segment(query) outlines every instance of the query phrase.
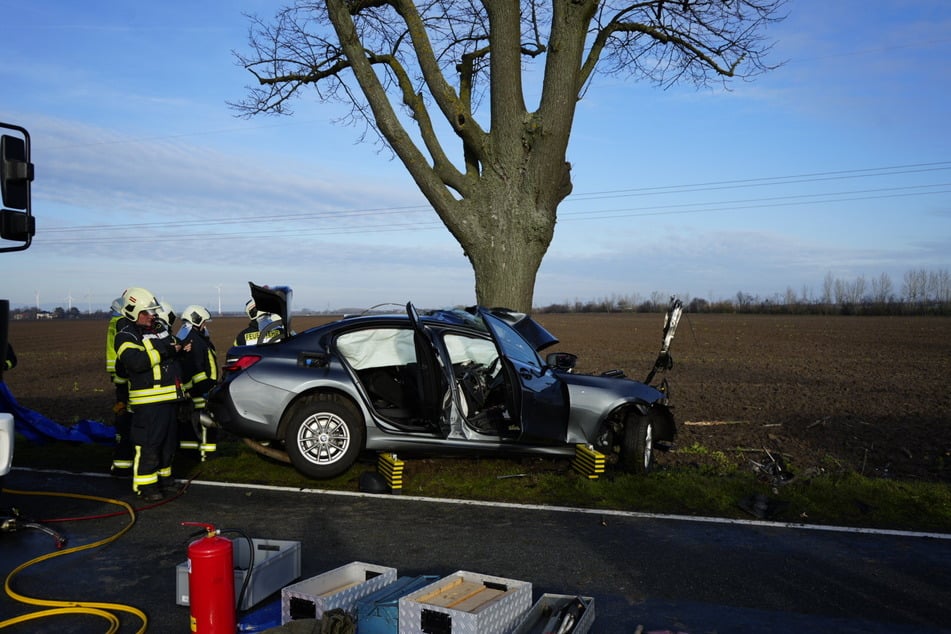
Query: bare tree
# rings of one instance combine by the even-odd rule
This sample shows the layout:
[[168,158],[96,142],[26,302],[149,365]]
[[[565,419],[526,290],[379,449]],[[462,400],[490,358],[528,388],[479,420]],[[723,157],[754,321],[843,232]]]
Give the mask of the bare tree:
[[942,269],[935,271],[928,272],[927,291],[928,297],[937,302],[947,302],[951,297],[951,275],[947,269]]
[[[323,2],[297,0],[268,22],[253,17],[248,53],[235,55],[259,82],[236,107],[241,114],[290,113],[290,103],[308,88],[321,101],[339,100],[352,106],[350,122],[360,121],[396,154],[447,228],[461,245],[474,270],[477,302],[531,310],[536,273],[554,235],[557,207],[573,189],[566,151],[577,105],[597,73],[651,81],[663,87],[685,80],[700,86],[737,77],[751,77],[772,68],[764,62],[770,47],[763,37],[767,25],[778,20],[784,0],[652,0],[643,1],[551,0],[498,1],[494,0],[327,0]],[[530,109],[525,94],[539,95],[536,108]]]
[[873,278],[871,282],[871,289],[872,299],[879,304],[885,304],[891,301],[893,297],[893,284],[889,274],[882,272],[878,278]]
[[797,297],[796,292],[791,286],[787,286],[785,294],[783,298],[783,303],[787,306],[794,306],[797,302]]
[[922,268],[915,270],[911,270],[906,272],[903,278],[903,289],[902,293],[907,302],[914,304],[923,302],[926,298],[928,272]]
[[[836,280],[831,271],[828,271],[825,276],[823,281],[822,304],[831,305],[833,300],[833,295],[836,285]],[[838,298],[836,298],[837,302]]]
[[839,278],[835,278],[834,283],[834,291],[835,303],[840,306],[844,306],[848,303],[849,291],[849,286],[848,282]]
[[848,300],[850,304],[857,305],[863,302],[866,296],[866,291],[867,283],[866,279],[863,275],[859,275],[848,287]]

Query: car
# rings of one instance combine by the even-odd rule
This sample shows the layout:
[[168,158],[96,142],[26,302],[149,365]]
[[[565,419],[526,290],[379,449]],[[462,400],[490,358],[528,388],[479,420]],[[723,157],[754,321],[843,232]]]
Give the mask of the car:
[[[297,333],[291,329],[291,288],[249,284],[258,309],[280,315],[285,335],[268,343],[233,347],[228,351],[220,383],[210,391],[202,421],[242,438],[263,453],[285,459],[306,476],[316,479],[333,478],[350,468],[364,452],[451,454],[532,454],[572,457],[580,444],[604,454],[612,468],[638,473],[650,472],[656,450],[670,448],[677,427],[668,400],[667,379],[657,386],[628,378],[620,370],[597,375],[575,373],[576,356],[558,351],[541,358],[540,353],[559,341],[529,315],[501,308],[474,307],[420,312],[409,302],[402,313],[352,315]],[[661,354],[647,381],[670,366],[668,347],[676,324],[668,312]]]

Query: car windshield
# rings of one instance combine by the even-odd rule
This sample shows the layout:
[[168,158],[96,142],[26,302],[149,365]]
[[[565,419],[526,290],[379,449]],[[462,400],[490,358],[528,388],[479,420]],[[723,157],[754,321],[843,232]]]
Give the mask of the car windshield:
[[443,322],[471,327],[482,331],[486,331],[486,327],[478,315],[472,313],[462,309],[440,309],[428,312],[427,316],[432,319]]

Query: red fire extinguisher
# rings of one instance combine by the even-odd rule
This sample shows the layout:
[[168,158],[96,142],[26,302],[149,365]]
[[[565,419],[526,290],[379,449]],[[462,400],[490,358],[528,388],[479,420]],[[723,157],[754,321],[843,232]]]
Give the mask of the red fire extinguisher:
[[188,572],[190,615],[190,631],[199,634],[235,634],[236,630],[233,549],[232,541],[220,536],[214,525],[196,522],[182,522],[182,526],[198,526],[205,529],[205,536],[190,543],[188,550]]

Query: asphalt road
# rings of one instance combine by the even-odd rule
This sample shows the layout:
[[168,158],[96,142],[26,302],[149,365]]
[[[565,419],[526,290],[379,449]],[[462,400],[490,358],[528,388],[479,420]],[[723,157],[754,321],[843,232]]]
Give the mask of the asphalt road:
[[[907,634],[951,632],[951,536],[877,534],[574,511],[442,502],[387,495],[371,496],[194,483],[176,500],[139,512],[133,528],[108,545],[44,561],[14,576],[13,589],[29,597],[120,603],[137,607],[149,615],[149,632],[188,632],[189,609],[175,604],[175,566],[184,560],[192,528],[180,526],[183,521],[207,522],[257,538],[301,541],[302,579],[357,561],[397,568],[399,576],[444,575],[463,570],[531,582],[535,601],[543,593],[594,596],[596,616],[591,632],[632,634],[641,625],[645,632],[727,633],[808,632]],[[42,520],[68,519],[46,523],[68,538],[70,547],[109,537],[129,521],[126,516],[79,520],[73,518],[112,513],[117,508],[90,500],[3,493],[0,508],[16,506],[24,517]],[[14,470],[3,483],[7,489],[87,494],[133,501],[126,482],[110,478]],[[33,529],[0,534],[0,573],[55,548],[51,537]],[[61,616],[10,627],[9,632],[105,632],[104,620],[89,616]],[[0,620],[39,609],[13,601],[5,593],[0,599]],[[135,617],[121,613],[122,632],[135,632],[141,624]]]

